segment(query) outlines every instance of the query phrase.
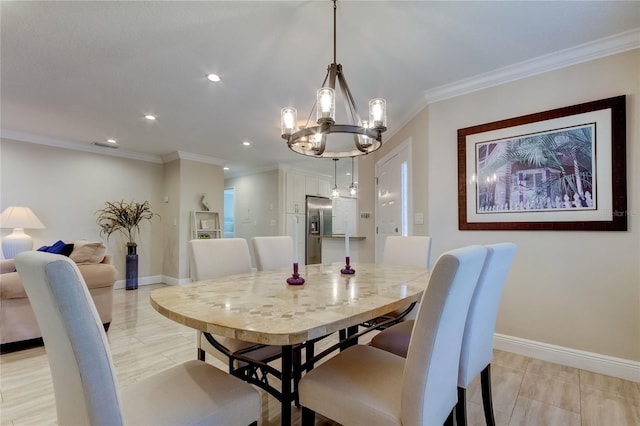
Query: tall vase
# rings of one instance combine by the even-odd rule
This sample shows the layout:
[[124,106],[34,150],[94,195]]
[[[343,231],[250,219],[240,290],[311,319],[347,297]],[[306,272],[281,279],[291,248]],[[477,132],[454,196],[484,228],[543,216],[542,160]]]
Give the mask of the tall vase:
[[136,290],[138,287],[138,264],[137,245],[127,245],[126,268],[126,290]]

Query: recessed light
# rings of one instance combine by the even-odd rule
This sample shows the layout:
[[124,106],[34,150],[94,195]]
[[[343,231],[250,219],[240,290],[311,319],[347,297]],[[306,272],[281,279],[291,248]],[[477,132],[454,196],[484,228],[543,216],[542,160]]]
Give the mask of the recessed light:
[[107,142],[114,144],[115,144],[118,142],[114,139],[107,139]]
[[148,120],[152,121],[156,120],[156,116],[149,114],[147,116],[146,114],[144,118]]
[[230,170],[230,168],[228,167],[223,167],[223,170],[226,171]]
[[218,82],[220,81],[220,77],[216,74],[211,73],[213,74],[207,74],[207,79],[211,81],[212,82]]
[[115,141],[113,142],[109,142],[112,140],[107,140],[109,141],[96,141],[92,142],[94,145],[102,147],[111,148],[115,149],[119,148],[119,146]]
[[243,144],[245,146],[250,146],[251,144],[251,142],[247,141],[243,141],[242,145]]
[[344,175],[349,176],[351,176],[351,174],[352,173],[348,172]]

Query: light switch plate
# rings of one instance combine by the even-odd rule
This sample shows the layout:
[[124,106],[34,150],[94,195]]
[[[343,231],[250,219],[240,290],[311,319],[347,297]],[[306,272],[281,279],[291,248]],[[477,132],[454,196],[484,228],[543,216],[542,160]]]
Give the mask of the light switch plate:
[[424,223],[424,217],[423,213],[415,213],[414,216],[414,224],[417,225],[423,225]]

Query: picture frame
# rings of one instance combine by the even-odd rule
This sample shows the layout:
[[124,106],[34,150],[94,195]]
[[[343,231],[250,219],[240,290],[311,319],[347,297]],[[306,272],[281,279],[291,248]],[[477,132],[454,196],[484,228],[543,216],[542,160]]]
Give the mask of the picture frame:
[[626,156],[626,97],[623,95],[469,127],[458,129],[458,214],[459,230],[556,230],[627,231]]
[[206,230],[210,229],[210,224],[209,220],[205,219],[202,219],[201,222],[201,229]]

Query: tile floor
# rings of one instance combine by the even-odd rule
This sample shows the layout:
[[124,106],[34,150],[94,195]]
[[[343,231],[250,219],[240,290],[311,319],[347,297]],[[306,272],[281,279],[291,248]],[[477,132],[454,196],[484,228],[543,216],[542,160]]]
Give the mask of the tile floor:
[[[495,417],[498,425],[619,426],[640,425],[640,384],[501,351],[495,351],[492,372]],[[195,358],[195,332],[161,316],[149,305],[148,292],[159,285],[141,287],[136,291],[115,290],[114,317],[108,336],[120,386],[123,387],[176,363]],[[52,382],[44,347],[0,355],[0,425],[57,425]],[[479,379],[467,389],[469,425],[484,425]],[[275,399],[263,393],[263,408],[262,425],[279,425],[281,408]],[[292,408],[293,424],[299,424],[300,414],[298,409]],[[335,424],[318,416],[317,424],[325,426]],[[223,365],[210,355],[207,361],[224,369]]]

